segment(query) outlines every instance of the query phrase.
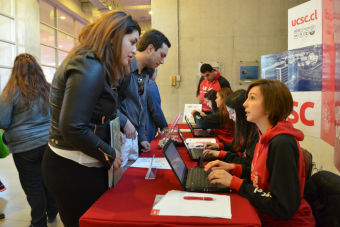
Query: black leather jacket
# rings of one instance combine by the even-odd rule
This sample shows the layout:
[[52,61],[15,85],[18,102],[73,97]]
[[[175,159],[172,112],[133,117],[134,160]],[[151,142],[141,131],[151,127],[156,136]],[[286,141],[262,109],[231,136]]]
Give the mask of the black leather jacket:
[[[110,145],[110,138],[109,121],[115,117],[117,106],[117,90],[110,82],[108,78],[105,74],[102,65],[91,52],[83,55],[77,55],[65,62],[60,66],[55,74],[52,84],[50,94],[51,117],[50,136],[49,142],[52,146],[63,149],[74,150],[78,150],[104,163],[106,167],[110,166],[115,158],[115,153],[113,149]],[[109,160],[106,160],[104,153],[109,154]]]

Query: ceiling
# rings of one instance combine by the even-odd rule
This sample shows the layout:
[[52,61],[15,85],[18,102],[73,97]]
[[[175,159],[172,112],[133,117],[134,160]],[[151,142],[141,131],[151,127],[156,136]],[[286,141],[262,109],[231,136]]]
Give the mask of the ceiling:
[[[116,9],[123,10],[129,13],[138,21],[150,21],[152,16],[148,13],[151,9],[151,0],[87,0],[93,5],[98,8],[101,12],[104,12],[109,10]],[[88,1],[86,0],[79,0],[82,2]]]

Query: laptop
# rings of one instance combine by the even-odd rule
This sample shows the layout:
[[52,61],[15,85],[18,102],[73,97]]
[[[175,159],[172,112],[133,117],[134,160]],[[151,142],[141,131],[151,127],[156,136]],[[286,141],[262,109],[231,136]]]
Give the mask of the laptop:
[[174,131],[179,120],[181,116],[181,113],[179,113],[174,121],[170,126],[169,132],[164,136],[164,138],[159,141],[158,146],[163,147],[166,142],[171,136],[171,135]]
[[228,187],[219,183],[215,184],[209,183],[208,176],[211,171],[205,172],[203,168],[194,168],[188,169],[186,165],[181,156],[177,150],[172,140],[170,139],[163,148],[162,151],[164,155],[176,176],[181,186],[185,191],[200,192],[226,192],[231,190]]
[[202,157],[204,161],[209,161],[216,160],[216,158],[212,155],[206,155],[204,158],[203,154],[204,148],[189,148],[189,147],[185,141],[185,139],[178,126],[178,133],[182,141],[183,142],[186,149],[187,150],[189,155],[192,160],[197,161]]
[[213,131],[210,131],[210,132],[206,130],[200,129],[194,129],[192,125],[189,121],[185,115],[185,120],[189,127],[194,137],[214,137],[215,135]]

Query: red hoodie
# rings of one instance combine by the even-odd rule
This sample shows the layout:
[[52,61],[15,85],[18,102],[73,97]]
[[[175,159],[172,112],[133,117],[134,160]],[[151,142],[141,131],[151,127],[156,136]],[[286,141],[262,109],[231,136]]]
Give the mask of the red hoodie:
[[201,104],[202,104],[202,111],[205,111],[210,112],[211,110],[211,108],[209,107],[204,99],[204,96],[208,91],[213,90],[217,91],[221,89],[221,88],[228,87],[230,88],[230,84],[229,83],[225,78],[221,76],[220,72],[216,69],[214,69],[216,72],[217,73],[214,79],[210,82],[203,77],[201,77],[198,87],[197,93],[197,97],[201,97],[203,101]]
[[[302,141],[304,137],[303,133],[299,130],[294,128],[290,122],[286,121],[281,121],[273,127],[269,129],[262,135],[260,133],[260,139],[256,146],[251,167],[251,184],[233,175],[230,187],[235,190],[248,199],[255,208],[257,208],[263,226],[294,226],[298,227],[305,226],[315,226],[315,222],[311,208],[307,202],[303,199],[303,195],[305,182],[305,172],[304,157],[298,141]],[[243,166],[237,165],[233,173],[235,175],[241,175]]]

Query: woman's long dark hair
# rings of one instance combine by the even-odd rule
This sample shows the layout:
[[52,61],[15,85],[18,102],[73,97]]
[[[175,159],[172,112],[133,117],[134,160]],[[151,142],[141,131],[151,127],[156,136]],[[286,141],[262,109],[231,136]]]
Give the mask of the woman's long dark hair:
[[215,95],[217,95],[217,91],[213,90],[211,90],[207,92],[204,96],[204,98],[205,98],[211,101],[212,105],[212,112],[218,112],[218,108],[215,99],[216,101],[217,96]]
[[102,14],[101,17],[91,24],[84,26],[79,36],[79,43],[69,54],[66,59],[68,59],[77,54],[83,54],[87,52],[92,52],[102,63],[106,74],[110,77],[112,83],[117,84],[120,75],[126,75],[130,68],[121,66],[120,61],[123,37],[136,31],[141,32],[140,26],[138,24],[131,16],[122,11],[109,11],[109,12]]
[[8,102],[8,103],[12,103],[15,95],[18,90],[19,94],[19,99],[23,104],[25,110],[32,107],[37,100],[41,98],[45,101],[43,105],[40,105],[40,109],[44,114],[48,114],[48,100],[50,84],[47,82],[42,70],[40,66],[36,60],[33,56],[27,53],[19,54],[15,59],[11,75],[9,80],[2,93],[4,100]]
[[234,92],[228,96],[227,97],[225,101],[226,106],[235,110],[236,116],[235,128],[234,147],[232,147],[236,150],[239,150],[240,148],[245,147],[251,138],[253,137],[254,133],[257,133],[256,125],[253,123],[247,121],[246,116],[245,109],[243,105],[247,98],[246,94],[246,90],[242,89],[241,89]]
[[[233,93],[231,89],[226,87],[224,88],[222,88],[216,92],[218,93],[216,94],[220,95],[220,96],[225,103],[226,98]],[[219,110],[221,113],[221,118],[225,120],[223,121],[228,121],[229,119],[229,115],[225,105],[222,105],[219,109]]]

